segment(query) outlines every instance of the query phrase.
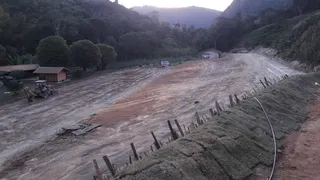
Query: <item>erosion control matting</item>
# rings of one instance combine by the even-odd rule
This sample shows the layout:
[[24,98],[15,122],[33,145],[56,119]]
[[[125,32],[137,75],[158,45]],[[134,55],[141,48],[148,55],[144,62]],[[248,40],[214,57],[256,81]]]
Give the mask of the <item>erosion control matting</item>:
[[[251,175],[254,168],[260,164],[271,166],[273,161],[273,144],[271,132],[266,118],[260,106],[253,98],[249,98],[230,110],[222,113],[222,115],[213,119],[190,134],[170,144],[166,147],[141,160],[129,166],[117,175],[117,179],[126,180],[176,180],[180,179],[187,180],[241,180],[245,179]],[[306,120],[308,111],[307,106],[315,97],[313,93],[320,87],[315,86],[315,82],[320,82],[320,74],[309,74],[285,79],[274,85],[255,95],[260,100],[267,112],[275,130],[276,138],[280,147],[284,137],[288,134],[295,130],[299,129],[301,123]]]

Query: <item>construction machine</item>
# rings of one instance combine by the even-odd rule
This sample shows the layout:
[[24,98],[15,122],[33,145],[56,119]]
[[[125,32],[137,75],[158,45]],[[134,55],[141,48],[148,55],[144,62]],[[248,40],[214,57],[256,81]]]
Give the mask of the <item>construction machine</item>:
[[24,91],[27,97],[28,101],[28,102],[32,102],[35,97],[38,98],[46,98],[51,95],[52,95],[56,92],[53,87],[52,85],[48,85],[46,80],[37,80],[39,81],[35,81],[35,88],[34,90],[30,90],[27,88],[24,89]]

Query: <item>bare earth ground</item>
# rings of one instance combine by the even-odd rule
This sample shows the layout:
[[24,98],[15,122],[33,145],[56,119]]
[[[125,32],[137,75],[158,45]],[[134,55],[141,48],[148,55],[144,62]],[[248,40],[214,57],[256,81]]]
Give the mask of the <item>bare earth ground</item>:
[[[181,124],[188,124],[195,120],[194,113],[198,111],[202,114],[206,113],[216,99],[224,103],[230,94],[241,94],[246,91],[252,91],[252,87],[264,76],[271,78],[281,76],[285,74],[292,75],[300,73],[264,56],[248,53],[250,54],[229,54],[220,60],[205,60],[189,62],[167,70],[155,69],[132,69],[106,75],[72,84],[60,89],[60,96],[29,106],[23,101],[0,107],[0,136],[1,140],[0,157],[0,179],[13,179],[34,180],[38,179],[57,180],[91,179],[94,173],[92,159],[97,159],[104,172],[106,169],[101,157],[106,154],[110,157],[112,162],[116,164],[121,164],[127,161],[130,151],[130,143],[134,142],[138,150],[148,149],[153,142],[149,131],[154,131],[158,138],[164,140],[168,138],[167,120],[178,119]],[[62,127],[80,122],[86,119],[91,123],[101,124],[101,127],[83,137],[53,138],[54,133]],[[200,104],[194,104],[197,100]],[[89,116],[96,113],[96,116]],[[13,155],[16,158],[10,159]]]
[[[300,132],[295,132],[288,136],[285,141],[284,149],[280,155],[277,163],[277,167],[274,179],[279,180],[320,180],[320,173],[319,169],[320,165],[320,113],[320,99],[316,99],[310,106],[310,111],[309,118],[302,126]],[[261,167],[257,169],[257,171],[252,179],[262,179],[269,176],[270,169]]]

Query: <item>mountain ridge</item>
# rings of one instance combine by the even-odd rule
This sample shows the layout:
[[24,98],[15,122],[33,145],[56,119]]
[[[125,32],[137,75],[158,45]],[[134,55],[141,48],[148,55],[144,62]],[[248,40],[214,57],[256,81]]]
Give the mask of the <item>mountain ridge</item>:
[[270,8],[275,9],[279,9],[286,8],[289,6],[293,4],[293,0],[234,0],[229,6],[222,14],[223,17],[233,17],[237,15],[239,13],[241,13],[242,17],[251,16],[249,15],[255,16],[257,15],[266,9]]
[[197,28],[206,28],[210,27],[214,20],[215,19],[220,16],[221,12],[217,10],[202,7],[192,6],[180,8],[165,8],[150,6],[138,6],[131,8],[131,9],[141,14],[146,15],[153,12],[157,12],[159,16],[159,20],[163,22],[168,22],[171,24],[177,24],[189,26],[193,26]]

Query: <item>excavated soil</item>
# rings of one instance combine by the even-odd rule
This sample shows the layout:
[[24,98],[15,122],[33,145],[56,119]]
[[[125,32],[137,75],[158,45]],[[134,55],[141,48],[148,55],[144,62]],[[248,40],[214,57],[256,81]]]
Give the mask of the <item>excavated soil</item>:
[[[246,91],[252,92],[256,84],[264,77],[274,79],[286,74],[291,75],[301,74],[267,57],[255,54],[249,53],[247,54],[227,54],[225,58],[214,60],[202,60],[190,62],[167,69],[135,68],[99,76],[74,83],[61,88],[59,96],[28,105],[26,101],[21,101],[0,107],[0,146],[0,179],[11,180],[21,179],[26,180],[42,180],[44,176],[48,180],[87,180],[92,178],[94,174],[92,160],[96,158],[103,172],[108,172],[102,158],[106,153],[114,164],[119,165],[128,162],[128,158],[131,153],[130,143],[134,142],[139,153],[149,149],[153,141],[149,131],[154,131],[157,137],[163,141],[168,139],[169,131],[166,121],[170,119],[178,119],[181,124],[188,125],[195,120],[195,111],[199,112],[201,116],[208,115],[208,109],[212,107],[217,99],[225,108],[230,94],[236,94],[240,96]],[[100,124],[103,125],[85,136],[77,137],[58,137],[54,134],[61,128],[80,122]],[[230,135],[235,127],[224,124],[228,131],[217,128],[207,131],[214,131],[224,136],[224,132]],[[186,142],[186,146],[194,147],[190,149],[184,147],[185,151],[193,151],[201,147]],[[251,106],[249,106],[242,117],[256,118],[245,114],[250,112]],[[234,140],[226,138],[224,143],[234,144]],[[226,149],[222,148],[220,153],[222,159]],[[254,124],[254,120],[250,123],[244,122],[246,126]],[[204,159],[212,157],[208,153],[206,157],[198,157]],[[259,140],[269,140],[266,135]],[[250,157],[255,163],[257,158]],[[248,143],[246,138],[242,139],[241,140]],[[244,169],[235,170],[230,167],[233,172]],[[209,138],[212,134],[206,134]],[[217,147],[222,146],[218,142]],[[230,163],[234,162],[231,157]],[[239,125],[243,122],[239,120]],[[292,125],[297,126],[297,122]],[[256,131],[260,132],[259,127]],[[244,172],[248,172],[246,168]]]
[[[254,171],[257,166],[271,166],[273,161],[273,144],[271,132],[265,116],[258,104],[252,97],[229,111],[224,112],[221,116],[215,118],[187,136],[178,140],[148,157],[129,166],[118,175],[116,179],[129,180],[171,180],[182,179],[191,180],[196,179],[207,180],[211,179],[226,180],[263,179],[267,179],[267,174],[258,176],[252,177]],[[318,155],[315,155],[318,149],[318,145],[313,145],[320,140],[318,134],[315,124],[310,121],[303,126],[302,131],[311,132],[307,135],[301,135],[298,139],[294,133],[284,142],[286,136],[300,129],[300,125],[308,119],[309,112],[308,105],[312,103],[315,98],[314,94],[320,87],[313,85],[320,80],[320,74],[314,74],[301,76],[284,80],[256,95],[265,108],[274,127],[277,141],[280,149],[284,143],[285,145],[284,155],[279,166],[285,170],[278,172],[275,179],[311,179],[317,180],[319,176],[315,169],[318,162]],[[313,104],[309,118],[319,118],[319,112],[314,113],[315,108],[319,107]],[[293,170],[299,170],[294,174]],[[305,168],[303,172],[298,171]]]

